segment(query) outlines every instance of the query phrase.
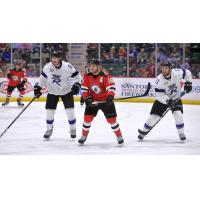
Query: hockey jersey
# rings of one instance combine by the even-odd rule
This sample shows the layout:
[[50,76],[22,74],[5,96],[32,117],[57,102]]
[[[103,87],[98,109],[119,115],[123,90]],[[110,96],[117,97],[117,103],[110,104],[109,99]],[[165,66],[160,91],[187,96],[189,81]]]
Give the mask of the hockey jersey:
[[50,62],[44,66],[40,78],[40,82],[39,84],[42,88],[45,84],[47,86],[48,92],[49,94],[60,95],[64,95],[70,92],[71,90],[71,79],[73,79],[73,82],[77,82],[80,83],[81,81],[81,76],[79,72],[77,71],[73,65],[67,62],[63,61],[61,61],[61,66],[58,68],[56,67]]
[[26,78],[26,74],[24,70],[22,69],[18,70],[14,68],[14,69],[9,70],[7,74],[8,80],[9,80],[8,85],[9,86],[13,86],[15,87],[21,84],[24,79],[24,81],[28,80]]
[[180,97],[181,91],[182,93],[184,83],[185,81],[189,81],[192,82],[192,76],[190,71],[186,69],[172,69],[170,77],[166,79],[161,73],[156,79],[154,87],[156,96],[156,99],[160,102],[164,104],[166,104],[167,100],[171,99],[174,100]]
[[83,79],[82,86],[82,92],[83,98],[87,98],[85,97],[90,96],[96,101],[102,101],[106,100],[107,96],[111,95],[114,96],[115,94],[115,85],[113,80],[111,76],[107,75],[106,75],[102,72],[101,71],[98,75],[94,75],[91,73],[85,74]]

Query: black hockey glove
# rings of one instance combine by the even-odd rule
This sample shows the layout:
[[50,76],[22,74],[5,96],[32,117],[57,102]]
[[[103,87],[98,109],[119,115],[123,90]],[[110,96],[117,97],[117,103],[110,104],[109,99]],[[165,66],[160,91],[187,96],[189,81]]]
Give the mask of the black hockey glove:
[[34,88],[34,93],[35,97],[39,98],[42,94],[41,91],[42,88],[38,85],[35,85]]
[[106,104],[109,105],[111,105],[113,102],[114,97],[111,95],[109,95],[106,100]]
[[79,94],[80,87],[81,87],[80,83],[76,82],[77,83],[74,83],[71,89],[72,94],[75,95]]
[[8,79],[12,79],[12,77],[10,73],[8,73],[7,76]]
[[27,81],[27,79],[23,79],[22,83],[20,84],[24,85]]
[[188,93],[192,90],[192,82],[186,81],[184,86],[184,90],[187,94]]
[[170,100],[166,100],[168,101],[166,102],[168,107],[171,109],[173,109],[175,107],[175,103],[172,99],[168,99]]
[[86,107],[93,107],[93,103],[92,105],[93,100],[91,96],[87,96],[89,97],[86,97],[85,101]]

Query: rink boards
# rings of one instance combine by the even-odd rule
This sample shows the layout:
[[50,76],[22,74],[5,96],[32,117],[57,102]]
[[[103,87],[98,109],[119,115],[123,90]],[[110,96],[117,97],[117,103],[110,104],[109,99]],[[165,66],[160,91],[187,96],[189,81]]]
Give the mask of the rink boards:
[[[146,89],[148,82],[149,82],[153,85],[155,80],[155,78],[113,78],[115,82],[116,86],[116,98],[121,97],[127,97],[137,95],[143,93]],[[193,79],[193,88],[190,94],[185,95],[183,98],[183,103],[188,104],[196,104],[200,105],[200,79]],[[34,97],[33,91],[33,87],[35,83],[39,82],[39,78],[28,78],[28,83],[25,84],[26,93],[23,100],[26,101],[30,101],[30,99]],[[139,98],[125,100],[123,101],[130,102],[150,102],[150,103],[154,101],[154,90],[153,86],[152,86],[150,91],[147,97]],[[0,101],[4,100],[6,96],[6,92],[8,81],[6,78],[0,78]],[[15,101],[18,96],[18,94],[17,90],[15,90],[12,95],[11,101]],[[46,94],[47,90],[45,89],[44,88],[44,93],[40,98],[40,99],[36,101],[45,101],[46,99]],[[77,102],[80,98],[80,94],[74,97]]]

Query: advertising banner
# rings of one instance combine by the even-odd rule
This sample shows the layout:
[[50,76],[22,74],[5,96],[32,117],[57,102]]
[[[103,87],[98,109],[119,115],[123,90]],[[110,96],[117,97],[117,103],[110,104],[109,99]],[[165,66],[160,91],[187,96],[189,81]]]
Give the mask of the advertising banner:
[[[148,82],[150,82],[152,86],[153,85],[155,80],[154,78],[113,78],[115,82],[116,86],[116,96],[119,97],[126,97],[138,95],[144,93],[146,89]],[[183,99],[192,100],[199,100],[200,102],[200,79],[194,79],[193,82],[193,88],[191,92],[183,97]],[[39,82],[39,78],[28,78],[28,82],[25,85],[25,97],[34,97],[33,88],[35,84],[35,83]],[[0,97],[6,97],[6,94],[8,82],[7,78],[0,78]],[[154,99],[155,94],[154,91],[153,87],[152,87],[147,97],[143,97],[142,99]],[[18,97],[18,92],[16,88],[13,92],[12,97]],[[45,87],[43,96],[45,97],[47,91]]]

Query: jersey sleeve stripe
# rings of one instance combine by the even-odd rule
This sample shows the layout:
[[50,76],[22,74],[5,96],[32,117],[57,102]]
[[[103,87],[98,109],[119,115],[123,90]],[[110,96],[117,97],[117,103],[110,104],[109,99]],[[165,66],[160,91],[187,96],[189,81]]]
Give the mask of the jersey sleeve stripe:
[[109,90],[115,90],[115,87],[113,86],[110,86],[106,87],[107,92]]
[[47,76],[42,70],[42,74],[41,75],[46,78],[47,78]]
[[185,79],[186,71],[185,69],[181,69],[183,70],[183,74],[182,78]]
[[83,86],[80,88],[85,91],[88,91],[88,88]]
[[165,89],[161,89],[155,88],[155,92],[165,92]]
[[71,76],[72,78],[79,74],[78,70],[77,72],[76,70]]

